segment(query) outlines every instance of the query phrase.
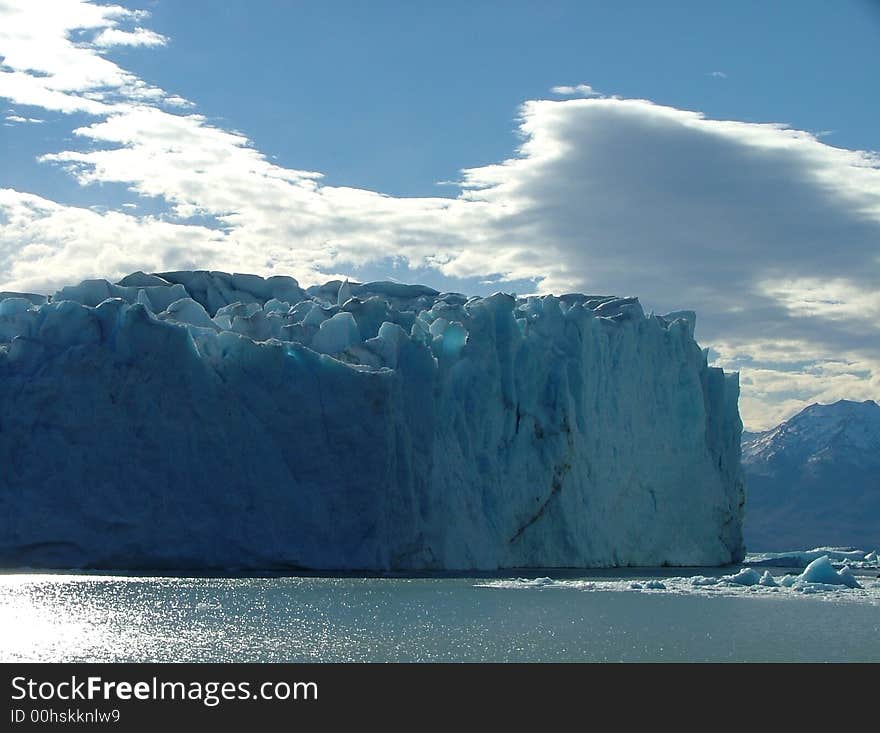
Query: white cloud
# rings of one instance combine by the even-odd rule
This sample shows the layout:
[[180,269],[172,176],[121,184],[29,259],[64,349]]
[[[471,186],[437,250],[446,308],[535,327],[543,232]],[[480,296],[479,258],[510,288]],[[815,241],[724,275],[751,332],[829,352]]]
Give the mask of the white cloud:
[[5,121],[20,124],[24,124],[28,123],[35,124],[42,124],[45,120],[37,118],[24,117],[17,115],[8,115],[5,117]]
[[828,321],[850,321],[854,319],[862,319],[880,322],[880,291],[873,287],[868,287],[864,284],[860,285],[846,278],[840,277],[828,279],[817,277],[805,277],[798,279],[775,279],[757,283],[758,287],[786,308],[791,316],[804,315],[810,317],[818,317]]
[[38,107],[48,111],[55,111],[68,114],[78,112],[96,115],[107,114],[113,107],[86,96],[59,91],[50,88],[45,77],[14,71],[5,71],[0,67],[0,95],[20,105]]
[[[64,14],[44,27],[23,10],[16,24],[0,23],[0,54],[19,37],[39,40],[47,54],[34,60],[20,47],[0,75],[0,96],[52,110],[88,112],[99,119],[74,131],[83,144],[49,154],[42,161],[66,167],[81,184],[121,183],[135,194],[167,202],[170,214],[163,218],[66,206],[10,189],[0,191],[0,289],[47,289],[85,277],[116,277],[132,271],[191,267],[292,274],[307,282],[387,261],[452,277],[494,282],[535,279],[541,292],[575,290],[639,294],[646,306],[660,311],[691,307],[699,312],[698,335],[724,366],[743,370],[743,414],[751,427],[763,427],[815,399],[880,396],[880,343],[876,336],[880,258],[880,172],[876,155],[827,146],[813,135],[780,125],[711,120],[698,113],[636,100],[597,98],[526,102],[518,122],[524,143],[509,160],[465,171],[459,198],[398,198],[367,190],[324,185],[318,173],[283,168],[255,148],[243,134],[221,129],[182,108],[189,103],[146,83],[100,56],[95,46],[71,44],[70,29],[108,30],[135,19],[118,9],[69,0]],[[590,86],[556,87],[553,93],[596,97]],[[0,21],[9,21],[7,5],[0,5]]]
[[[156,45],[164,41],[162,36],[142,28],[126,31],[119,26],[145,19],[149,15],[143,11],[134,11],[115,5],[99,5],[83,0],[56,0],[50,5],[32,0],[1,0],[0,12],[0,95],[15,103],[66,113],[82,112],[94,115],[106,114],[128,101],[159,101],[165,95],[162,91],[144,82],[100,53],[109,45]],[[90,42],[80,35],[80,31],[97,32],[96,38]]]
[[164,98],[164,104],[172,107],[187,108],[192,108],[196,105],[191,101],[177,95],[171,95]]
[[141,269],[191,268],[222,257],[223,235],[205,228],[165,222],[153,217],[137,217],[113,211],[101,213],[85,208],[61,205],[41,197],[8,189],[0,189],[0,269],[5,286],[12,290],[50,292],[68,282],[86,277],[105,277],[108,272],[114,274]]
[[601,96],[600,93],[596,92],[590,85],[584,84],[579,84],[575,86],[555,86],[550,89],[551,93],[562,96],[582,96],[586,97]]
[[710,76],[714,78],[726,79],[727,78],[727,74],[725,72],[721,71],[711,71],[713,72],[709,72],[708,76]]
[[150,47],[167,45],[167,38],[153,31],[138,27],[131,31],[124,31],[117,28],[109,28],[100,32],[93,41],[94,45],[101,48],[107,48],[115,46],[143,46]]
[[877,398],[880,393],[880,372],[877,360],[853,361],[839,356],[792,369],[768,368],[754,368],[745,370],[741,376],[742,395],[739,408],[744,415],[751,416],[749,429],[762,430],[772,427],[809,404],[816,402],[829,403],[844,398],[859,401]]

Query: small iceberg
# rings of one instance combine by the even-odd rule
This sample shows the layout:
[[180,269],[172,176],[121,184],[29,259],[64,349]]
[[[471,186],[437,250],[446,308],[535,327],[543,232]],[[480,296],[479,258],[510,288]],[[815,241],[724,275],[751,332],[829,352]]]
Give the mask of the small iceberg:
[[768,570],[765,570],[759,581],[759,585],[767,587],[776,588],[780,586]]
[[733,575],[724,576],[722,580],[728,583],[745,586],[751,586],[761,584],[762,577],[757,571],[750,567],[748,568],[744,568],[739,572]]
[[745,563],[752,566],[799,567],[805,567],[815,560],[827,555],[831,562],[848,562],[853,564],[878,562],[876,552],[868,553],[859,549],[830,547],[819,547],[808,550],[777,552],[750,553],[746,558]]
[[847,566],[838,571],[833,567],[828,556],[824,555],[809,563],[802,573],[797,576],[787,576],[782,581],[782,586],[803,590],[815,590],[810,586],[820,586],[824,587],[835,586],[845,586],[849,588],[858,589],[862,587]]

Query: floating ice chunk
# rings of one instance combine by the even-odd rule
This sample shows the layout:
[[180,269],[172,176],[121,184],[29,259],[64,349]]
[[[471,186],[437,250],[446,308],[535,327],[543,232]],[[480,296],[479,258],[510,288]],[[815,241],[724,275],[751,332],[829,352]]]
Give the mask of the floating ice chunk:
[[751,554],[745,559],[749,565],[756,566],[767,565],[777,567],[805,567],[814,560],[826,555],[831,561],[841,562],[848,561],[855,562],[865,560],[865,554],[863,550],[855,550],[843,548],[821,547],[809,550],[771,553],[759,553]]
[[781,583],[788,587],[797,586],[802,587],[808,584],[817,584],[825,586],[845,586],[851,588],[862,588],[849,569],[845,567],[840,572],[834,569],[827,555],[823,555],[810,563],[799,576],[787,576]]
[[746,586],[752,586],[760,583],[761,577],[759,573],[752,568],[744,568],[735,574],[724,576],[723,580],[729,583]]
[[779,585],[770,573],[769,570],[765,570],[759,581],[759,585],[767,587],[777,587]]
[[719,584],[719,579],[715,577],[707,576],[694,576],[691,580],[691,584],[695,586],[701,587],[706,586],[713,586]]
[[864,552],[863,550],[849,548],[829,547],[821,547],[808,551],[808,554],[814,557],[811,558],[816,560],[816,556],[827,555],[831,561],[856,561],[862,559]]
[[657,590],[666,590],[667,586],[663,582],[655,580],[650,580],[644,583],[646,589]]
[[802,581],[832,585],[840,584],[855,587],[858,585],[849,570],[845,569],[839,572],[833,568],[827,554],[812,561],[805,569],[800,578]]
[[516,578],[495,580],[491,580],[475,584],[478,587],[516,590],[539,589],[550,587],[556,587],[563,588],[570,587],[562,581],[555,581],[549,577],[527,578]]
[[532,579],[531,580],[522,578],[518,579],[524,584],[528,584],[536,587],[544,587],[553,585],[554,583],[553,579],[545,576]]
[[851,588],[861,588],[861,586],[850,569],[849,567],[843,567],[838,573],[838,575],[844,585]]
[[356,344],[361,341],[356,321],[351,313],[345,312],[340,312],[322,323],[310,345],[313,350],[327,354],[338,354],[350,346]]

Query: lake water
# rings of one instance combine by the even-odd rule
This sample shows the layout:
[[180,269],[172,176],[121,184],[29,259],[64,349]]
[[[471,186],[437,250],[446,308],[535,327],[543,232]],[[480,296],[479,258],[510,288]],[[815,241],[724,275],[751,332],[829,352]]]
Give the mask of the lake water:
[[[0,659],[6,661],[602,661],[880,661],[880,585],[876,570],[859,575],[864,591],[845,589],[809,594],[783,589],[693,585],[693,575],[730,573],[716,569],[688,572],[679,571],[583,572],[554,574],[552,579],[518,578],[515,574],[486,577],[357,578],[353,577],[181,578],[11,573],[0,576]],[[645,588],[650,580],[663,582],[664,588]]]

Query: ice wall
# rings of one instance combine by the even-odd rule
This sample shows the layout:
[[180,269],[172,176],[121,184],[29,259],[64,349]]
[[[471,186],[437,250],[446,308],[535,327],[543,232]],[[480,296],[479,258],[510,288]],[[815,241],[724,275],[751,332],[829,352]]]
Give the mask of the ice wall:
[[515,566],[716,565],[741,559],[742,489],[737,377],[711,367],[693,338],[694,314],[645,315],[637,299],[579,295],[518,299],[502,293],[482,299],[397,283],[331,283],[304,290],[291,278],[200,272],[133,273],[117,284],[92,280],[61,290],[49,299],[3,293],[0,318],[0,565],[126,568],[484,569]]

